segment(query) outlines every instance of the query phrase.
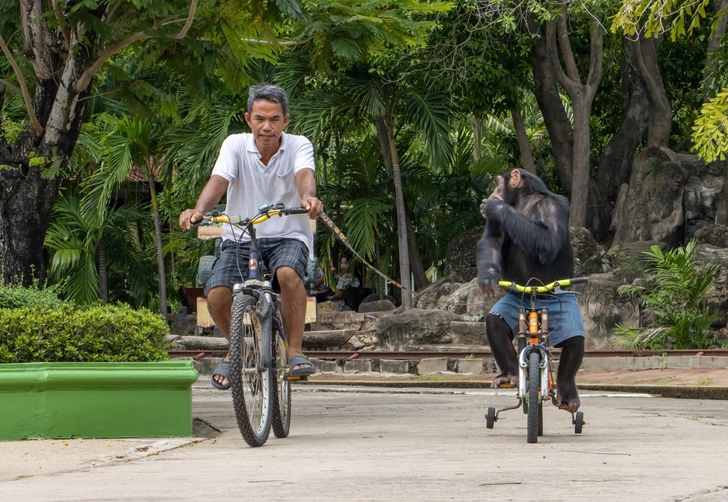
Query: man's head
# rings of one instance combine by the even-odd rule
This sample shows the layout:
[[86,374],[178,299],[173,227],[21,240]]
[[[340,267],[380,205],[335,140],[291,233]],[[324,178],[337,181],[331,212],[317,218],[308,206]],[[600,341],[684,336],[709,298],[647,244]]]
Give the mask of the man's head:
[[271,85],[258,85],[250,88],[248,103],[248,110],[245,114],[245,118],[252,132],[259,150],[278,148],[283,131],[290,120],[290,116],[286,113],[287,107],[287,97],[285,91],[279,87]]

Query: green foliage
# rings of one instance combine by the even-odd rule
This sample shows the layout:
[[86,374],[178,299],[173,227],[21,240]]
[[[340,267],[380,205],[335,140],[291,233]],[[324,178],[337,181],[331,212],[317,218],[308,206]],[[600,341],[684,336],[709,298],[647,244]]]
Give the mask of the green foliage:
[[18,284],[14,285],[12,284],[5,285],[0,282],[0,309],[42,308],[49,309],[54,309],[62,307],[62,302],[59,298],[59,286],[52,286],[41,289],[36,281],[31,287],[23,287]]
[[81,308],[67,304],[58,309],[38,308],[0,309],[0,363],[35,362],[126,362],[163,360],[167,358],[164,339],[168,329],[162,318],[146,310],[133,310],[127,306],[107,306],[97,305]]
[[646,37],[656,37],[665,31],[669,32],[673,40],[680,36],[691,35],[696,28],[700,27],[701,20],[706,18],[706,7],[710,7],[711,0],[623,0],[618,13],[614,16],[611,28],[612,32],[622,31],[628,35],[635,35],[643,27]]
[[725,160],[728,152],[728,89],[725,89],[714,98],[703,104],[701,114],[695,122],[693,129],[694,150],[707,162],[718,160]]
[[640,296],[645,306],[654,317],[653,326],[646,328],[632,328],[620,327],[615,331],[621,336],[620,345],[641,349],[673,348],[678,349],[709,348],[714,345],[714,341],[708,337],[708,330],[717,317],[717,312],[708,307],[705,294],[711,285],[716,268],[710,265],[705,271],[699,271],[694,264],[695,241],[690,241],[686,246],[664,253],[656,246],[652,246],[651,251],[645,253],[652,265],[649,271],[654,274],[654,278],[647,286],[631,285],[620,287],[620,293]]

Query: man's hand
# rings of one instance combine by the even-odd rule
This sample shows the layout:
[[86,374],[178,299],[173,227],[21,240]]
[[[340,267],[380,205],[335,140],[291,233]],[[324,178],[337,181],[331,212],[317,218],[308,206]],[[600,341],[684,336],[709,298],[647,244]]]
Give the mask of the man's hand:
[[204,213],[199,211],[195,209],[187,209],[181,213],[179,219],[179,224],[182,229],[189,230],[193,224],[203,219]]
[[310,219],[315,220],[320,216],[323,211],[323,204],[317,197],[313,196],[303,197],[301,204],[301,207],[307,209],[307,213]]

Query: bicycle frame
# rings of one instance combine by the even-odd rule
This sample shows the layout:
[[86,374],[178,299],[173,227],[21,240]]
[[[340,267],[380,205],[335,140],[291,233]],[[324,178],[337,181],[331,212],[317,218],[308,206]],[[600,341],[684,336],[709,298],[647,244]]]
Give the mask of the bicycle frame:
[[[548,344],[549,326],[548,308],[537,306],[538,294],[573,294],[572,291],[561,291],[559,287],[586,282],[589,278],[582,277],[571,279],[567,279],[540,286],[523,286],[507,281],[499,281],[498,285],[514,293],[528,294],[530,297],[529,306],[519,306],[518,334],[517,332],[518,377],[517,405],[497,409],[490,407],[486,416],[487,427],[492,428],[500,412],[518,408],[523,405],[525,413],[529,414],[528,442],[537,442],[537,436],[542,435],[542,414],[541,407],[544,400],[554,400],[555,396],[549,364],[551,355]],[[575,426],[575,431],[580,434],[583,423],[583,412],[572,413],[572,422]],[[537,382],[528,376],[538,362],[538,390],[535,386]],[[532,404],[539,406],[536,415],[532,414]],[[538,361],[530,357],[534,352],[538,352]],[[535,392],[539,392],[536,399],[533,399]],[[501,387],[511,387],[503,384]]]

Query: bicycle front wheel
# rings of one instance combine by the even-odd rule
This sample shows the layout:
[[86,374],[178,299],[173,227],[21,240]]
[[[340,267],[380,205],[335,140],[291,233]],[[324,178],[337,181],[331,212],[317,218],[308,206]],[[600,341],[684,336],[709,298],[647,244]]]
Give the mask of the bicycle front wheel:
[[239,429],[246,443],[253,447],[262,446],[270,434],[272,411],[273,374],[265,358],[265,343],[270,343],[270,324],[265,324],[257,311],[255,298],[245,295],[237,295],[233,301],[230,331],[230,345],[229,349],[230,361],[231,386],[234,408]]
[[272,424],[274,435],[278,438],[284,438],[288,436],[290,428],[291,412],[291,386],[290,382],[287,378],[286,371],[288,365],[287,352],[287,339],[282,324],[280,313],[276,317],[278,321],[273,323],[273,345],[274,389]]
[[528,389],[527,439],[527,443],[536,443],[538,439],[539,426],[541,411],[539,404],[540,376],[540,354],[535,350],[529,353],[527,391]]

